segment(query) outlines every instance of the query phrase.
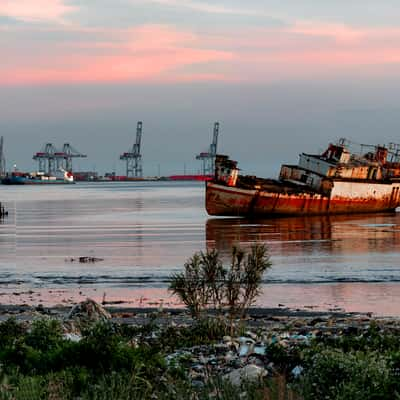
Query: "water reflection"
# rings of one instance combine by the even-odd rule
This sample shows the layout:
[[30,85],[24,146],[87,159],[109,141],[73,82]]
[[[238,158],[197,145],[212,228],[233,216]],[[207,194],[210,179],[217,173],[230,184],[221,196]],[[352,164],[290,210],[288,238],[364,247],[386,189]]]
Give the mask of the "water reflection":
[[229,253],[232,245],[240,245],[245,248],[255,242],[268,243],[272,252],[277,253],[281,251],[308,253],[312,252],[331,253],[343,253],[392,252],[400,243],[400,213],[389,213],[391,214],[322,216],[260,219],[227,218],[221,219],[213,218],[206,221],[206,238],[208,247],[214,247],[224,254]]
[[345,282],[400,282],[400,269],[398,261],[400,240],[400,214],[361,215],[344,215],[336,216],[287,218],[254,220],[246,219],[209,219],[206,224],[207,248],[216,248],[223,256],[228,257],[234,244],[247,249],[255,242],[267,243],[273,266],[265,281],[279,283],[322,283]]
[[[227,257],[234,243],[246,248],[256,241],[267,243],[273,264],[272,270],[265,276],[265,295],[260,296],[260,305],[275,306],[280,303],[288,305],[342,305],[348,309],[366,304],[371,311],[376,303],[382,310],[400,300],[400,279],[399,253],[400,231],[400,214],[392,214],[283,218],[255,220],[234,218],[208,219],[204,209],[204,184],[147,182],[123,184],[81,184],[58,187],[39,187],[4,188],[1,200],[6,202],[10,214],[0,226],[0,292],[9,291],[10,297],[0,297],[0,301],[7,302],[34,301],[30,298],[11,297],[15,291],[30,292],[32,288],[43,291],[40,298],[45,299],[47,290],[49,301],[58,302],[53,290],[58,289],[62,296],[97,296],[101,299],[103,291],[107,291],[107,296],[116,300],[147,297],[170,297],[165,288],[172,273],[182,270],[183,263],[198,250],[215,247]],[[67,261],[80,256],[102,257],[104,261],[93,264],[81,264]]]
[[3,275],[9,276],[11,271],[15,268],[15,259],[16,251],[15,240],[16,236],[15,217],[15,203],[11,202],[4,202],[3,204],[5,208],[8,213],[8,215],[3,218],[0,218],[0,284],[3,280]]
[[275,307],[280,303],[292,308],[309,307],[319,309],[334,309],[338,307],[350,311],[373,312],[386,315],[400,315],[400,309],[397,305],[400,298],[400,268],[399,264],[400,228],[400,213],[365,215],[349,215],[262,219],[258,220],[237,218],[209,219],[206,223],[207,248],[216,248],[228,259],[232,245],[239,245],[243,248],[247,248],[256,241],[266,243],[269,249],[273,266],[264,279],[263,291],[257,302],[261,306],[270,306]]

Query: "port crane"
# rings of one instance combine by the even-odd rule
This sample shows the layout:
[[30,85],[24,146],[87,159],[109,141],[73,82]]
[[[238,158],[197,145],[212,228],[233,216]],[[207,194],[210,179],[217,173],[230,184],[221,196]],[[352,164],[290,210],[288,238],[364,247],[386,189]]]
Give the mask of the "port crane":
[[38,162],[38,171],[43,173],[47,173],[50,175],[54,175],[57,163],[61,156],[61,152],[51,143],[46,143],[39,152],[34,154],[33,159]]
[[51,143],[46,143],[39,152],[34,154],[33,159],[38,162],[38,171],[50,175],[54,175],[56,171],[61,168],[71,172],[72,170],[72,159],[78,157],[87,157],[87,155],[81,153],[74,149],[69,143],[65,143],[62,150],[60,150]]
[[125,152],[120,156],[120,160],[126,161],[126,176],[129,178],[142,178],[143,174],[142,165],[141,144],[142,130],[143,125],[142,121],[138,121],[137,124],[136,136],[136,140],[133,146],[129,152]]
[[213,139],[208,152],[202,152],[195,158],[202,161],[202,171],[203,175],[211,175],[214,173],[215,165],[215,159],[217,151],[218,140],[219,130],[219,122],[215,122],[214,125],[213,135]]
[[85,158],[88,156],[85,154],[81,153],[78,151],[68,143],[64,143],[63,147],[62,152],[64,156],[63,163],[63,168],[67,171],[72,172],[72,162],[73,158]]
[[0,141],[0,177],[4,177],[6,174],[6,169],[4,152],[3,143],[3,136],[1,136]]

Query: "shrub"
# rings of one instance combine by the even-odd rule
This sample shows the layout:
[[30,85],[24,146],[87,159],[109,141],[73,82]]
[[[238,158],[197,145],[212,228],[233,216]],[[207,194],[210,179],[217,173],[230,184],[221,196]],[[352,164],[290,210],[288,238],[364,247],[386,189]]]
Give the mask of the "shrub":
[[231,320],[235,318],[242,317],[245,312],[254,302],[259,293],[263,274],[271,266],[265,245],[255,244],[247,254],[237,247],[233,247],[230,266],[224,266],[216,250],[197,253],[184,264],[184,272],[176,274],[172,277],[169,290],[176,294],[189,309],[193,317],[198,318],[207,310],[213,310],[219,313],[227,311]]
[[30,331],[26,336],[26,344],[31,347],[38,350],[44,351],[49,350],[59,345],[63,339],[62,334],[63,333],[62,328],[60,322],[54,319],[41,319],[33,322],[32,327]]
[[5,321],[0,324],[0,348],[4,348],[8,346],[12,346],[19,338],[19,337],[25,333],[25,329],[21,324],[17,322],[16,318],[12,317]]
[[356,400],[377,399],[385,399],[396,398],[391,383],[391,371],[390,366],[386,357],[378,353],[373,351],[366,353],[360,352],[344,353],[343,351],[335,349],[323,349],[319,352],[314,354],[307,360],[305,372],[298,384],[299,392],[303,395],[305,400],[310,399],[323,399],[342,400],[349,399]]
[[263,275],[266,270],[271,266],[265,245],[257,245],[251,246],[251,252],[247,254],[239,248],[234,247],[232,253],[232,259],[230,267],[227,271],[223,288],[225,289],[222,298],[225,297],[229,313],[231,318],[242,317],[244,313],[254,302],[259,293]]
[[190,347],[198,345],[215,343],[216,341],[220,340],[229,333],[229,328],[224,320],[217,318],[202,318],[197,320],[194,324],[188,327],[184,326],[180,327],[168,327],[162,330],[158,336],[155,343],[151,343],[153,347],[159,345],[160,351],[172,351],[178,348],[186,347]]

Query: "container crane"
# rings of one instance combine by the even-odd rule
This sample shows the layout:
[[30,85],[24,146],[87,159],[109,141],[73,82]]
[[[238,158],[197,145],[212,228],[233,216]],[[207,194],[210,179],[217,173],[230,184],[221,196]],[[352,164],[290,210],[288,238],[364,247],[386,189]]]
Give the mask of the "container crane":
[[136,139],[135,143],[130,151],[124,153],[120,156],[120,160],[126,161],[126,175],[128,179],[132,177],[137,178],[142,178],[143,174],[142,165],[141,144],[142,130],[143,125],[142,121],[137,121]]
[[33,159],[38,162],[38,171],[42,173],[46,173],[49,175],[55,175],[56,166],[57,164],[57,168],[60,162],[63,157],[63,153],[59,150],[51,143],[46,143],[39,152],[34,154]]
[[218,140],[219,130],[219,122],[215,122],[214,125],[213,135],[213,139],[208,152],[202,152],[195,158],[202,161],[202,171],[203,175],[211,175],[214,173],[215,165],[215,159],[217,151]]
[[34,160],[38,161],[38,171],[42,173],[46,173],[53,176],[58,169],[62,168],[70,172],[72,171],[72,158],[79,157],[87,157],[86,155],[79,152],[72,147],[69,143],[65,143],[62,150],[60,150],[51,143],[46,143],[39,152],[35,153],[33,157]]
[[88,156],[85,154],[81,153],[78,151],[68,143],[64,143],[62,152],[64,157],[63,162],[64,163],[63,168],[67,171],[72,172],[72,159],[75,158],[85,158]]

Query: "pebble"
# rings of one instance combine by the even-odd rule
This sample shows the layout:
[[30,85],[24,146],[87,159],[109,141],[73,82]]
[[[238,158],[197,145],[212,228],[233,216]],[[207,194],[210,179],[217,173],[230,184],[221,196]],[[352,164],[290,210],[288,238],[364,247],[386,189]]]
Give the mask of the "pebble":
[[[336,318],[332,316],[301,318],[282,316],[278,318],[272,318],[257,319],[257,333],[251,330],[246,330],[243,336],[237,337],[227,335],[217,344],[205,346],[197,346],[180,351],[189,352],[193,357],[189,367],[189,376],[194,373],[196,385],[203,379],[205,384],[209,376],[222,376],[237,384],[245,372],[252,371],[254,376],[262,377],[267,375],[268,371],[272,374],[276,372],[274,364],[268,358],[268,345],[277,344],[289,350],[300,344],[309,344],[312,339],[322,336],[336,338],[341,336],[358,334],[368,329],[371,323],[371,318],[364,316],[360,317]],[[400,319],[380,319],[374,318],[374,323],[379,329],[400,332]],[[293,376],[299,376],[302,372],[302,366],[297,366],[292,371]]]

